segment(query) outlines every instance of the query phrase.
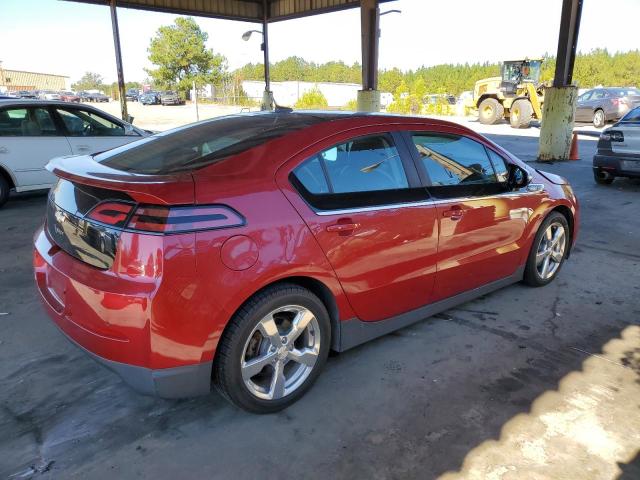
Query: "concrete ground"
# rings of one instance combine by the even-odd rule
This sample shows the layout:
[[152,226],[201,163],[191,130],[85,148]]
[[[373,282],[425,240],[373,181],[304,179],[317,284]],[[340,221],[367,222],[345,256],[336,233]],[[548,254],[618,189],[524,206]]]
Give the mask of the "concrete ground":
[[[0,444],[0,478],[104,479],[243,478],[492,479],[640,479],[640,251],[639,180],[617,180],[611,187],[598,186],[592,180],[590,162],[596,143],[585,137],[580,143],[582,161],[549,165],[531,164],[569,178],[582,204],[582,228],[576,248],[555,282],[538,290],[517,284],[332,358],[310,393],[288,410],[271,416],[254,416],[235,409],[216,395],[175,402],[140,396],[65,340],[43,313],[31,276],[31,236],[43,218],[45,194],[16,195],[0,212]],[[497,127],[492,138],[526,160],[535,159],[537,138]]]

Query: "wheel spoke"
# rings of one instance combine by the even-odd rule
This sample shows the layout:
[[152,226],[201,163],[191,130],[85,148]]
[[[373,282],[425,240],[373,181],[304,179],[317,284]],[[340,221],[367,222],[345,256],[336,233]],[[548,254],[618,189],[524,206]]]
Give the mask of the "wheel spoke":
[[274,366],[274,371],[270,386],[269,393],[269,399],[275,399],[282,398],[285,392],[285,388],[286,378],[284,374],[284,362],[278,361]]
[[552,227],[550,226],[545,232],[545,234],[547,242],[551,242],[553,238]]
[[273,346],[277,348],[282,345],[281,338],[276,324],[272,316],[269,316],[262,320],[259,325],[258,328],[261,334],[270,341]]
[[553,235],[552,244],[554,246],[558,245],[560,241],[564,238],[565,233],[563,228],[558,227]]
[[536,265],[539,266],[548,256],[548,251],[546,250],[537,253],[536,258]]
[[551,254],[552,259],[557,263],[559,263],[562,261],[563,257],[563,252],[561,251],[556,251],[554,250]]
[[262,371],[265,366],[271,363],[273,358],[274,358],[275,354],[270,353],[260,357],[252,359],[247,362],[242,364],[241,369],[243,380],[247,381]]
[[318,356],[318,352],[313,349],[309,348],[299,350],[295,349],[288,353],[288,358],[293,361],[307,366],[312,367],[315,363]]
[[305,309],[302,311],[298,312],[293,321],[292,327],[290,332],[288,336],[288,342],[294,342],[302,333],[306,329],[309,324],[315,317],[311,311]]
[[549,270],[550,258],[550,256],[547,256],[544,261],[542,267],[541,276],[544,280],[546,278]]

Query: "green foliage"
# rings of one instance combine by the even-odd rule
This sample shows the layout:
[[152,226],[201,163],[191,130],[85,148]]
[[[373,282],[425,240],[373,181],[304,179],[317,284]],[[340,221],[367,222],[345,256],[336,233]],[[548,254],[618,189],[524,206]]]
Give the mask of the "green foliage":
[[172,89],[185,92],[192,88],[192,84],[195,80],[198,87],[209,83],[218,84],[223,80],[226,70],[226,58],[205,47],[209,35],[200,28],[193,18],[187,17],[178,17],[172,25],[160,27],[152,40],[148,49],[149,59],[158,68],[147,71],[159,88]]
[[341,110],[346,111],[357,111],[357,100],[355,99],[351,99],[353,100],[349,100],[341,109]]
[[[446,64],[420,68],[403,72],[396,68],[379,71],[379,90],[394,93],[395,104],[391,108],[407,113],[420,108],[416,106],[416,99],[411,99],[411,94],[419,97],[424,94],[442,94],[447,93],[457,95],[466,90],[472,90],[477,80],[500,75],[500,63]],[[595,49],[588,53],[579,53],[576,58],[573,79],[581,88],[588,88],[598,86],[638,86],[640,82],[640,49],[611,54],[606,49]],[[317,64],[298,57],[291,57],[271,65],[272,81],[294,80],[320,82],[338,82],[361,83],[360,65],[356,63],[350,66],[340,62]],[[236,71],[246,80],[262,80],[264,73],[262,64],[248,64]],[[545,54],[541,77],[542,81],[552,81],[555,70],[555,58]]]
[[328,108],[328,104],[327,100],[320,90],[315,88],[304,93],[295,104],[296,109],[316,110],[320,110]]
[[86,72],[79,81],[75,83],[71,86],[74,91],[95,90],[103,90],[105,87],[103,80],[103,77],[99,74],[91,72]]

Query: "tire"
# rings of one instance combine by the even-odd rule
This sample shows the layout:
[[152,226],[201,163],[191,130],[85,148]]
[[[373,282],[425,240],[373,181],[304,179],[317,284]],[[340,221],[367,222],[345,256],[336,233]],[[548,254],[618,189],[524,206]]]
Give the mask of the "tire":
[[533,108],[529,100],[523,99],[519,99],[514,102],[510,110],[510,124],[512,128],[520,129],[525,128],[529,128],[530,126],[533,114]]
[[6,203],[9,197],[10,190],[11,188],[9,184],[4,177],[0,176],[0,208]]
[[606,117],[603,110],[599,109],[594,112],[593,119],[592,121],[595,128],[602,128],[605,126],[606,122]]
[[[293,284],[280,284],[268,288],[252,297],[234,316],[226,327],[218,346],[213,368],[213,382],[218,391],[234,405],[250,412],[262,414],[277,412],[289,406],[303,396],[314,383],[326,363],[331,339],[330,319],[326,308],[322,301],[309,290]],[[295,318],[306,318],[306,324],[297,338],[293,337],[294,333],[293,322]],[[305,348],[305,362],[293,360]],[[276,374],[282,370],[282,377]],[[279,383],[276,378],[285,379]]]
[[599,169],[594,169],[593,171],[594,179],[597,184],[604,185],[610,185],[614,182],[615,176],[610,175],[605,175],[603,171]]
[[504,107],[496,99],[492,98],[485,98],[479,105],[479,119],[480,123],[487,125],[491,125],[496,123],[502,119],[504,115]]
[[[570,232],[568,222],[564,215],[556,211],[550,213],[542,223],[534,239],[526,264],[524,276],[524,282],[530,286],[535,287],[540,287],[548,284],[556,278],[566,258],[570,242]],[[548,244],[556,239],[556,232],[561,228],[563,232],[554,243]],[[545,261],[548,261],[546,268]]]

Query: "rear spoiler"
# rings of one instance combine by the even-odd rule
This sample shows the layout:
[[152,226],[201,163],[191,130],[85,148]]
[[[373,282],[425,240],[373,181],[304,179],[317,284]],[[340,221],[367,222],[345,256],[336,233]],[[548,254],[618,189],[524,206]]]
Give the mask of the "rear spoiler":
[[139,202],[157,204],[187,205],[195,203],[194,182],[191,174],[185,173],[166,175],[158,175],[138,174],[112,168],[95,161],[91,155],[56,157],[49,161],[45,168],[58,177],[73,182],[105,189],[110,189],[128,193]]

